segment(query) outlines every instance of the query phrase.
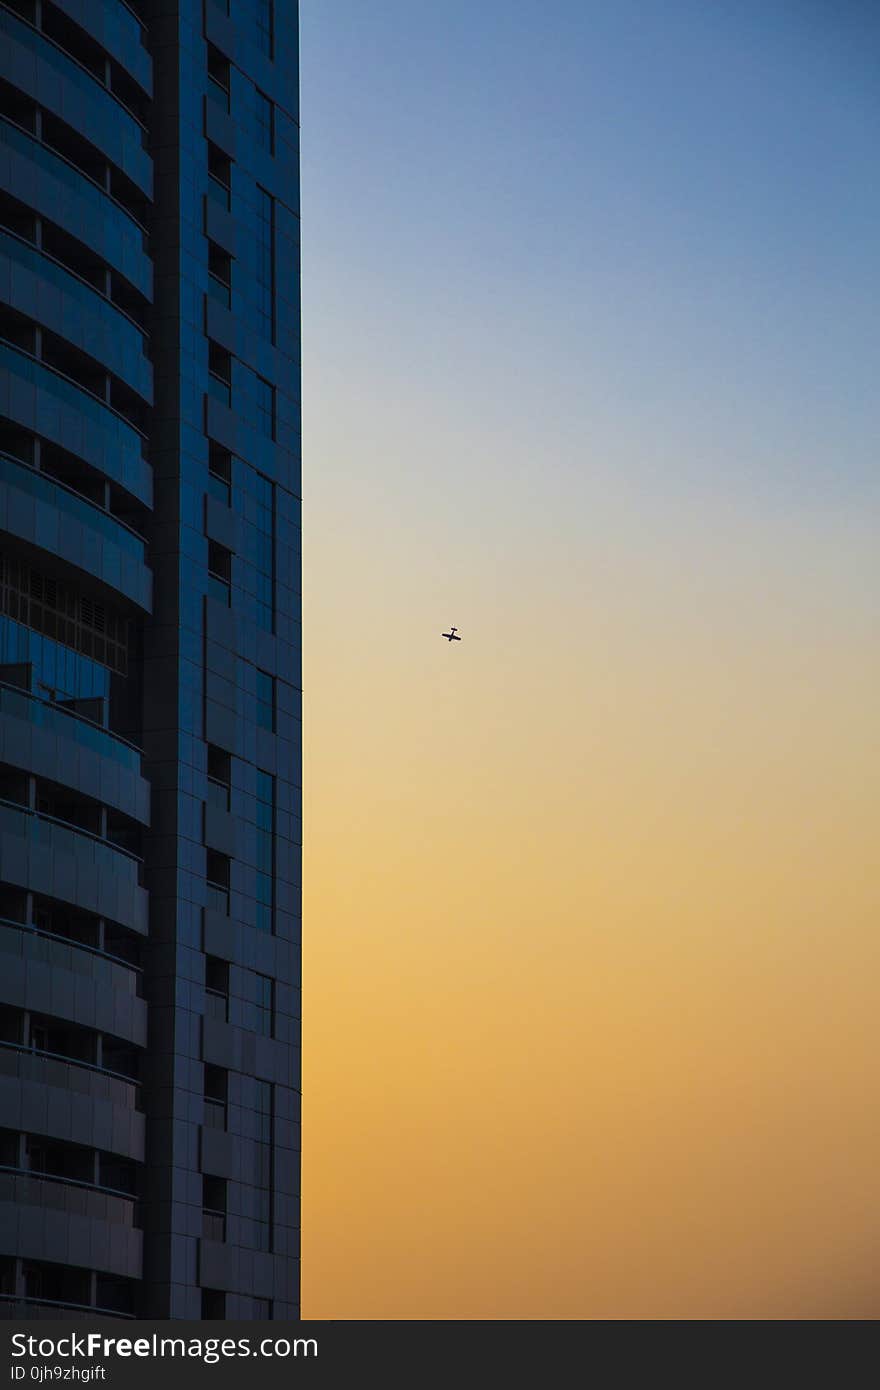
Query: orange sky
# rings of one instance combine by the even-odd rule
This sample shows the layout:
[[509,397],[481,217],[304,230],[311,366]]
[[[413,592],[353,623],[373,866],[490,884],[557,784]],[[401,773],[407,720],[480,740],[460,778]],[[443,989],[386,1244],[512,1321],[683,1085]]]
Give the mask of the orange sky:
[[[726,546],[679,534],[676,546],[572,556],[547,550],[547,570],[535,594],[513,564],[490,591],[479,547],[463,550],[439,602],[435,570],[396,549],[365,564],[379,519],[365,492],[335,510],[340,525],[312,539],[313,593],[325,621],[307,643],[304,1166],[304,1313],[320,1318],[876,1316],[877,1174],[880,987],[873,846],[878,744],[874,703],[878,672],[865,612],[840,607],[833,588],[855,580],[872,544],[867,528],[836,537],[734,518]],[[730,548],[750,553],[751,569],[731,583]],[[452,649],[438,635],[454,619],[465,639]],[[394,564],[406,564],[406,583],[395,589]],[[847,544],[847,564],[822,567]]]

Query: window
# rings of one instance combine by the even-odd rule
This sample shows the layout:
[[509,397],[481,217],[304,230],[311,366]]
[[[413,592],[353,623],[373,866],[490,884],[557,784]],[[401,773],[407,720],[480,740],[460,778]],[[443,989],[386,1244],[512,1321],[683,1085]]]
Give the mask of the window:
[[201,1291],[201,1320],[225,1320],[226,1314],[226,1293],[221,1291],[204,1288]]
[[256,415],[255,420],[256,426],[262,434],[273,440],[275,439],[275,387],[261,377],[255,376],[254,380],[256,384],[255,397]]
[[212,340],[208,340],[208,363],[209,371],[225,383],[231,386],[231,353]]
[[203,1218],[202,1233],[205,1238],[217,1241],[226,1241],[227,1183],[225,1179],[210,1175],[202,1175],[203,1195]]
[[231,862],[229,857],[217,851],[208,849],[206,853],[207,906],[225,915],[229,915],[230,869]]
[[212,241],[208,239],[208,269],[209,273],[208,290],[209,295],[224,307],[229,308],[231,304],[231,291],[232,257],[225,251]]
[[273,732],[275,731],[276,685],[274,677],[265,672],[257,670],[256,675],[256,722],[258,726]]
[[270,155],[274,155],[274,103],[260,91],[256,89],[255,98],[255,123],[257,143],[259,147],[267,151]]
[[133,1315],[135,1308],[135,1285],[129,1280],[98,1274],[96,1280],[95,1304],[97,1308],[129,1316]]
[[8,556],[0,556],[0,613],[67,646],[123,675],[128,673],[128,621],[106,605],[84,596],[74,586],[32,569],[24,562]]
[[207,1016],[227,1021],[228,1017],[229,982],[229,963],[213,956],[207,956],[205,964],[205,985],[206,1001],[205,1012]]
[[257,826],[256,849],[257,868],[256,881],[256,926],[261,930],[271,933],[273,929],[274,907],[275,800],[275,778],[267,773],[258,770],[256,792],[256,820]]
[[86,1306],[91,1304],[89,1271],[75,1267],[46,1264],[35,1261],[26,1261],[22,1264],[26,1299],[42,1300]]
[[208,387],[210,395],[228,408],[231,404],[231,389],[232,371],[231,354],[212,340],[208,341],[208,370],[209,374]]
[[226,606],[230,606],[232,559],[232,552],[215,541],[208,540],[208,560],[209,592],[216,600]]
[[208,744],[207,757],[208,802],[225,811],[229,811],[230,803],[231,777],[231,757],[229,753],[212,744]]
[[242,540],[238,576],[244,620],[253,622],[267,632],[273,632],[275,624],[275,488],[273,483],[241,460],[237,469],[237,485],[233,490],[233,504],[240,523]]
[[241,417],[251,428],[273,441],[275,437],[275,388],[271,383],[257,374],[244,363],[238,360],[235,364],[236,408]]
[[230,109],[230,78],[231,74],[230,61],[212,44],[208,42],[207,49],[208,91],[209,99],[218,105],[220,109],[228,113]]
[[212,142],[208,141],[208,155],[209,195],[224,208],[229,210],[231,205],[231,158]]
[[254,1080],[254,1107],[255,1113],[253,1118],[255,1143],[255,1211],[258,1248],[269,1252],[272,1248],[273,1238],[274,1138],[274,1096],[272,1084]]
[[273,0],[256,0],[256,32],[257,44],[260,49],[270,60],[274,58],[274,5]]
[[230,861],[229,857],[217,851],[209,849],[207,853],[207,863],[206,870],[209,881],[228,890],[230,882]]
[[134,1162],[103,1151],[99,1156],[99,1185],[134,1196],[138,1190],[138,1168]]
[[257,308],[262,333],[271,343],[275,342],[275,203],[271,195],[258,186],[256,213],[256,272]]
[[241,1023],[244,1028],[267,1037],[274,1037],[275,983],[273,979],[250,970],[242,971],[244,1000],[241,1012]]
[[228,1074],[225,1069],[207,1062],[204,1066],[204,1124],[208,1127],[225,1130],[228,1092]]
[[229,451],[209,440],[209,449],[208,460],[209,478],[208,489],[211,495],[215,497],[224,505],[230,506],[230,499],[232,472],[232,457]]

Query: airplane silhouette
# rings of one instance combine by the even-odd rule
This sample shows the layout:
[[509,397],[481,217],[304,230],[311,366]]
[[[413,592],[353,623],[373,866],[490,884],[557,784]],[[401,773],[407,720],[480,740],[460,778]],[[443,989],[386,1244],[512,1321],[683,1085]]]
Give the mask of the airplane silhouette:
[[450,642],[454,640],[457,641],[463,640],[457,635],[457,631],[456,627],[452,627],[449,633],[440,634]]

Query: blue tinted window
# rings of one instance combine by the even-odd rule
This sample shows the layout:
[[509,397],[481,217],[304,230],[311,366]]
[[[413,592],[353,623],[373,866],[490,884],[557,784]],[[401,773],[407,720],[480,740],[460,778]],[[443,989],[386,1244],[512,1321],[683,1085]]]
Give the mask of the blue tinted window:
[[255,14],[256,34],[258,46],[270,59],[274,57],[274,7],[273,0],[256,0]]
[[269,153],[274,155],[274,107],[272,102],[261,92],[257,90],[255,96],[255,124],[257,141],[258,145]]
[[274,677],[258,670],[256,674],[256,722],[258,726],[271,731],[275,730],[275,682]]
[[257,829],[256,846],[257,869],[256,878],[256,925],[260,929],[271,933],[273,926],[274,890],[275,789],[274,776],[258,770],[256,794],[257,799],[256,812]]
[[241,1013],[241,1025],[247,1029],[268,1037],[273,1036],[274,992],[274,983],[271,978],[246,969],[242,973],[242,982],[243,998]]
[[273,342],[275,338],[275,214],[274,199],[262,189],[258,187],[256,217],[256,266],[257,310],[263,335]]
[[275,602],[275,485],[242,461],[236,460],[236,484],[233,490],[233,504],[241,528],[242,542],[236,568],[240,590],[238,600],[245,620],[254,622],[265,631],[274,632]]
[[236,405],[245,421],[260,433],[271,439],[275,439],[275,389],[269,382],[255,373],[243,363],[236,362]]

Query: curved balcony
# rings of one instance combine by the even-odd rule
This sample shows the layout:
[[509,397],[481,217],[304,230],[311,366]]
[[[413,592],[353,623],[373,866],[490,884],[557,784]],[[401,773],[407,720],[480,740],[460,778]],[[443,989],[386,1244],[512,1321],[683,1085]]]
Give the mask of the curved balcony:
[[54,222],[95,252],[148,299],[152,298],[153,266],[145,251],[145,233],[137,221],[102,189],[62,156],[4,117],[0,117],[0,187],[46,219]]
[[147,934],[148,908],[147,892],[139,884],[141,863],[135,856],[87,832],[3,800],[0,804],[0,879],[16,887],[38,889],[46,895],[99,916],[106,917],[143,935]]
[[128,1223],[119,1223],[118,1215],[123,1206],[132,1206],[123,1199],[82,1189],[71,1183],[59,1183],[32,1175],[0,1171],[0,1253],[17,1255],[27,1260],[48,1261],[89,1268],[127,1278],[140,1278],[142,1273],[143,1240],[141,1231]]
[[10,1294],[0,1294],[0,1320],[19,1321],[23,1320],[40,1321],[57,1321],[61,1319],[68,1321],[94,1322],[95,1317],[110,1318],[134,1319],[135,1314],[123,1313],[83,1304],[32,1298]]
[[145,1002],[136,995],[138,972],[124,963],[60,938],[37,932],[29,925],[0,920],[0,1002],[19,1008],[26,999],[28,1008],[34,1012],[107,1033],[141,1047],[146,1045],[147,1014]]
[[150,787],[141,774],[141,755],[139,750],[107,729],[56,703],[44,700],[21,688],[0,683],[0,761],[68,787],[116,809],[147,826],[150,818]]
[[39,1173],[7,1166],[0,1166],[0,1202],[12,1200],[24,1205],[39,1205],[48,1210],[64,1211],[71,1215],[83,1215],[95,1220],[110,1221],[134,1229],[137,1200],[134,1196],[95,1184],[52,1174]]
[[0,1045],[0,1108],[5,1124],[12,1128],[101,1149],[142,1163],[145,1155],[145,1116],[138,1107],[139,1089],[135,1083],[93,1066],[32,1051],[19,1044]]
[[90,73],[35,29],[6,10],[0,8],[0,77],[77,131],[140,188],[147,197],[152,197],[152,162],[144,147],[144,133],[141,126],[117,99]]
[[152,575],[145,563],[145,541],[122,522],[48,474],[42,473],[22,461],[0,452],[0,531],[6,531],[91,575],[147,612],[152,608]]
[[144,28],[136,14],[121,0],[54,0],[55,5],[87,32],[120,64],[148,95],[152,95],[152,61],[142,41]]
[[0,413],[32,433],[40,435],[98,470],[147,506],[152,507],[152,471],[143,456],[143,440],[138,431],[109,407],[70,380],[10,344],[0,341]]
[[144,353],[145,340],[142,330],[119,309],[87,283],[29,243],[0,228],[0,300],[81,350],[125,382],[149,405],[153,399],[153,367]]

